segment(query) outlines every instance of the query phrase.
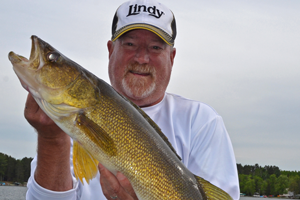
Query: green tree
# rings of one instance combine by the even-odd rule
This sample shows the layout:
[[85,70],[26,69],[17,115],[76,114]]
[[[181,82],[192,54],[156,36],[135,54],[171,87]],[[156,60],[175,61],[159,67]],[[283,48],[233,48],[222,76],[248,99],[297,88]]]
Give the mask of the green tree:
[[242,193],[246,193],[245,188],[248,176],[244,174],[238,174],[239,180],[240,190]]
[[261,169],[263,170],[262,171],[261,176],[263,180],[265,180],[269,178],[269,176],[268,172],[265,167]]
[[14,181],[20,182],[24,182],[24,171],[23,166],[21,160],[16,160],[15,170],[15,174]]
[[[245,165],[237,164],[237,166],[239,177],[240,187],[240,191],[249,195],[253,194],[253,191],[268,195],[275,195],[285,193],[287,188],[295,193],[295,194],[300,193],[300,171],[284,171],[286,170],[281,171],[277,166],[271,166],[265,165],[267,166],[262,167],[257,164],[253,165]],[[253,190],[253,186],[254,186],[254,190]],[[253,183],[254,180],[254,184]]]
[[266,180],[265,180],[267,184],[265,185],[267,185],[266,188],[265,194],[268,195],[272,194],[271,193],[270,190],[271,186],[270,188],[270,181],[268,177]]
[[26,182],[28,179],[30,175],[30,165],[33,158],[28,158],[26,157],[21,160],[17,160],[14,158],[5,154],[1,153],[0,154],[0,181],[11,181],[11,182],[15,181],[22,182]]
[[277,178],[275,186],[276,193],[275,193],[276,195],[281,194],[283,194],[287,192],[286,189],[287,187],[288,189],[289,184],[289,180],[287,176],[285,175],[281,175]]
[[274,174],[270,175],[269,181],[270,193],[270,194],[275,195],[276,194],[276,190],[275,186],[276,184],[277,178],[275,174]]
[[7,170],[7,160],[5,155],[1,153],[0,154],[0,181],[3,181],[5,173]]
[[5,179],[3,180],[10,181],[14,181],[15,177],[15,171],[16,159],[10,156],[7,156],[6,154],[7,160],[7,168],[5,176]]
[[243,170],[244,172],[244,174],[248,175],[252,174],[252,168],[254,168],[250,165],[245,165]]
[[243,170],[243,166],[242,165],[238,163],[237,166],[238,175],[239,174],[244,174]]
[[297,175],[300,176],[300,171],[296,172],[298,171],[286,171],[285,170],[281,171],[282,176],[283,175],[287,175],[287,177],[293,177]]
[[265,194],[267,194],[267,191],[268,183],[265,179],[262,183],[260,193],[264,195]]
[[260,177],[258,176],[254,176],[255,187],[255,191],[259,193],[259,194],[263,194],[262,191],[263,193],[262,189],[262,185],[264,180]]
[[289,188],[289,191],[293,191],[295,195],[296,194],[299,194],[300,192],[300,176],[296,175],[290,178]]
[[244,190],[246,194],[252,196],[255,192],[255,180],[251,178],[251,175],[248,175],[246,183],[244,187]]
[[263,170],[262,169],[258,164],[255,164],[254,169],[254,173],[253,171],[254,174],[253,175],[261,177],[262,175]]
[[34,159],[30,158],[24,157],[26,158],[24,158],[21,160],[23,168],[23,176],[24,174],[23,182],[27,182],[27,181],[30,176],[30,171],[31,167],[30,169],[31,161]]

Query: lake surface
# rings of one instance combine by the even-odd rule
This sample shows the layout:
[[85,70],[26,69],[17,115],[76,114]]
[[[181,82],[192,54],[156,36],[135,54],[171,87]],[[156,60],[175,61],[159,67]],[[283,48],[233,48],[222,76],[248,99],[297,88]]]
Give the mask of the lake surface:
[[[271,199],[276,200],[285,199],[283,198],[266,198],[252,197],[241,197],[240,200],[256,200],[261,199],[259,200],[267,199]],[[286,197],[285,200],[287,200]]]
[[27,187],[17,186],[0,186],[0,200],[24,200],[26,199],[26,195]]
[[[26,200],[26,195],[27,187],[15,186],[0,186],[0,200]],[[261,200],[265,198],[249,197],[241,197],[240,200],[256,200],[260,199]],[[280,198],[274,198],[277,200]]]

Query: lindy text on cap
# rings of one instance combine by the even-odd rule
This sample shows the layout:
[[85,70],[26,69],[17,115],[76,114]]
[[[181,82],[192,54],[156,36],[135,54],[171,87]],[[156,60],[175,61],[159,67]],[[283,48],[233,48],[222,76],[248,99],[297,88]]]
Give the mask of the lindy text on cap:
[[129,11],[127,16],[126,17],[133,15],[137,15],[141,13],[142,12],[148,12],[150,16],[152,16],[156,18],[160,18],[164,13],[165,12],[158,10],[160,9],[156,9],[156,6],[151,7],[150,5],[147,9],[147,6],[143,5],[139,5],[135,4],[134,6],[132,5],[129,6]]

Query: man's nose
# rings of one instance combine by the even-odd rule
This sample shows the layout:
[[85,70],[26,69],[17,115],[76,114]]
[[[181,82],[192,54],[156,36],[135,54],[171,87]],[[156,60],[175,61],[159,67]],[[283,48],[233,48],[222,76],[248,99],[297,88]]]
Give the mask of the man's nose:
[[140,64],[150,63],[149,62],[150,58],[149,56],[149,52],[147,48],[143,47],[139,47],[136,51],[135,57],[135,61],[139,63]]

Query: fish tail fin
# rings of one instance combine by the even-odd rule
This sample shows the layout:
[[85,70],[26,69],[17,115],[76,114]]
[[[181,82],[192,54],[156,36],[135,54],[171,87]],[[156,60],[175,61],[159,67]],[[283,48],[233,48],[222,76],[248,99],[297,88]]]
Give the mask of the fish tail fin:
[[97,165],[98,167],[98,161],[92,156],[76,141],[74,141],[73,144],[73,164],[75,176],[78,179],[80,179],[81,183],[84,184],[83,182],[83,178],[85,178],[86,182],[89,183],[89,179],[90,180],[95,177],[98,171]]
[[207,199],[213,199],[228,200],[232,200],[232,197],[227,193],[221,189],[202,178],[195,175],[196,180],[198,181],[198,185],[199,189],[204,191],[204,192],[207,197]]

